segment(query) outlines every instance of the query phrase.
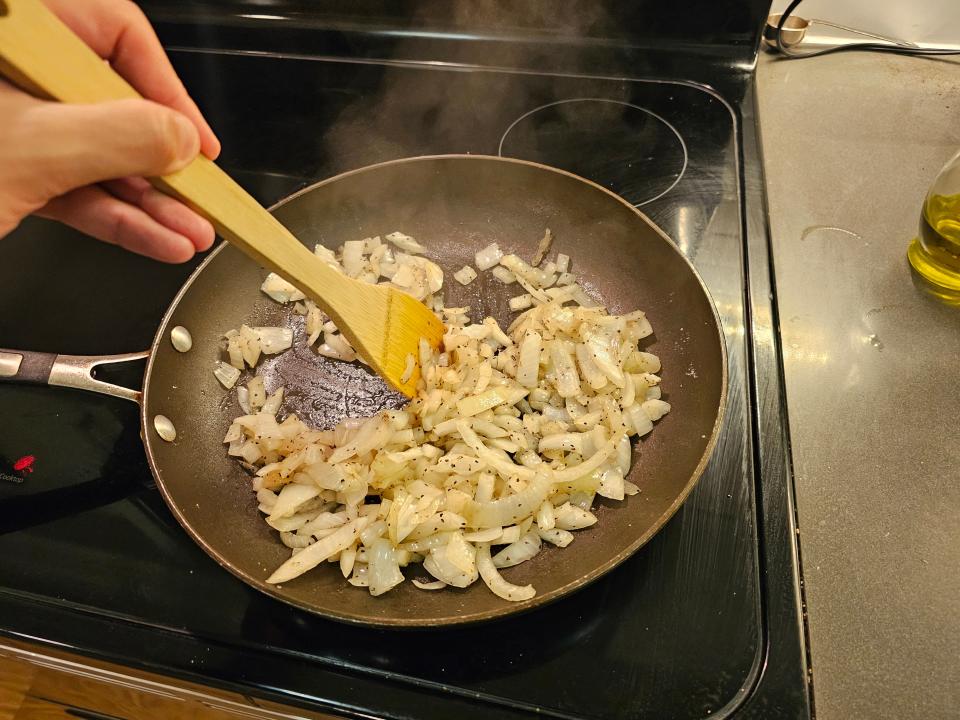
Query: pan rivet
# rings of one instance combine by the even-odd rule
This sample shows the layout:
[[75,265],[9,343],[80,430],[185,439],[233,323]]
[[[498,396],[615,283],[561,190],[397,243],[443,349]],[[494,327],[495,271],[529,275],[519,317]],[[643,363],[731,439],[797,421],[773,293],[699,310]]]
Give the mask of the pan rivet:
[[190,332],[183,326],[176,326],[171,330],[170,337],[173,347],[178,351],[182,353],[188,352],[192,347],[192,338]]
[[168,442],[173,442],[177,436],[176,430],[171,420],[165,416],[159,414],[154,417],[154,426],[157,433],[162,439]]

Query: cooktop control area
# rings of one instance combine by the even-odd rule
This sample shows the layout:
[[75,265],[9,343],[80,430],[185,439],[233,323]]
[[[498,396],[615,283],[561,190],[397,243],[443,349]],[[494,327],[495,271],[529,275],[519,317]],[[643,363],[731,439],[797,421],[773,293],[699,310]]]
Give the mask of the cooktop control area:
[[[619,193],[664,229],[702,274],[722,317],[730,363],[727,414],[715,456],[694,492],[670,523],[634,557],[598,582],[546,608],[488,625],[430,632],[390,631],[346,626],[287,607],[247,587],[211,561],[180,528],[153,487],[140,442],[137,409],[132,403],[64,390],[0,386],[0,500],[2,504],[0,598],[90,617],[122,634],[127,628],[189,638],[200,647],[236,655],[236,681],[268,687],[257,667],[295,661],[298,674],[273,692],[339,709],[374,707],[355,693],[360,680],[424,699],[418,717],[446,717],[443,702],[456,696],[490,718],[527,714],[558,718],[719,717],[734,711],[756,683],[766,653],[756,471],[751,446],[753,432],[744,303],[744,215],[737,112],[713,91],[694,84],[521,73],[442,65],[385,64],[178,50],[171,58],[223,141],[222,166],[266,205],[332,174],[380,161],[421,154],[470,153],[526,158],[570,170]],[[31,221],[0,244],[0,338],[5,346],[76,354],[126,352],[148,347],[162,312],[191,268],[155,265],[43,222]],[[209,659],[199,651],[187,668],[202,674]],[[696,368],[668,368],[682,377]],[[343,682],[320,683],[332,673]],[[142,649],[129,647],[131,663]],[[418,238],[428,246],[443,238]]]

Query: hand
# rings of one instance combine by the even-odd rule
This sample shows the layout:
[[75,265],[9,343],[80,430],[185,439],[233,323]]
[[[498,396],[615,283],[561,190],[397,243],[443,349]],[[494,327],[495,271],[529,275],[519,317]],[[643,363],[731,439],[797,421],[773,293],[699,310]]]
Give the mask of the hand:
[[4,128],[0,136],[0,237],[12,231],[24,217],[32,213],[61,221],[101,240],[165,262],[181,262],[210,247],[216,235],[210,223],[179,202],[155,190],[142,178],[174,172],[189,163],[200,152],[213,160],[221,150],[219,142],[176,75],[148,21],[137,6],[127,0],[44,0],[45,4],[89,46],[112,65],[144,98],[85,105],[73,105],[37,100],[0,79],[0,117]]

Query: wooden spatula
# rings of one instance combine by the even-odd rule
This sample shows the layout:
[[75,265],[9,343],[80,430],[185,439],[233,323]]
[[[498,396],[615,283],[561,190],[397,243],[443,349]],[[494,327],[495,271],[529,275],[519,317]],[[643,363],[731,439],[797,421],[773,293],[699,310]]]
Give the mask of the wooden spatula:
[[[392,385],[411,398],[415,393],[419,369],[402,382],[409,354],[418,359],[418,341],[424,337],[432,347],[439,347],[444,326],[427,307],[402,291],[356,281],[333,270],[311,252],[213,162],[201,155],[185,168],[173,174],[149,179],[155,186],[187,204],[213,224],[219,234],[260,263],[298,287],[328,315],[369,365]],[[38,0],[0,0],[0,72],[32,94],[68,103],[92,103],[141,96]]]

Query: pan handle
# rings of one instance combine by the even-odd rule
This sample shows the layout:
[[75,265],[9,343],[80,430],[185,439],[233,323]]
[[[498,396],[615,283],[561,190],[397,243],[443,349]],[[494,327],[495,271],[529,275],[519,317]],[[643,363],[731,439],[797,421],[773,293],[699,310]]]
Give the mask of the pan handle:
[[141,391],[97,380],[95,376],[97,366],[146,359],[150,351],[114,355],[88,356],[63,355],[37,352],[0,349],[0,382],[7,382],[65,387],[84,390],[121,398],[139,403],[142,395]]

